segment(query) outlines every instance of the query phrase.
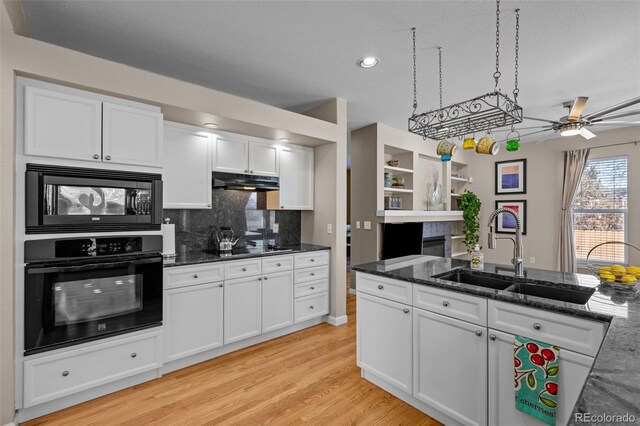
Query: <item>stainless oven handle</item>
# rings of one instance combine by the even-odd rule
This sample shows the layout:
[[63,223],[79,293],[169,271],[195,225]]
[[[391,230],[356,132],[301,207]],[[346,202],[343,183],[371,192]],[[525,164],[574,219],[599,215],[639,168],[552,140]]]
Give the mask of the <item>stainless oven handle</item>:
[[71,266],[47,266],[31,268],[27,267],[27,274],[57,273],[68,272],[77,272],[125,266],[134,265],[138,265],[156,263],[162,263],[162,257],[153,257],[144,259],[117,261],[118,262],[94,263]]

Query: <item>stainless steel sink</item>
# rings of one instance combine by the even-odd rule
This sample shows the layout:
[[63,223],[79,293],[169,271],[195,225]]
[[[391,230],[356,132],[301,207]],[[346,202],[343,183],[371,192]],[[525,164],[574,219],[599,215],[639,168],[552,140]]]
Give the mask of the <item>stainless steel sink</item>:
[[562,287],[558,287],[528,283],[516,283],[505,290],[509,292],[532,296],[559,301],[577,304],[586,304],[594,292],[594,288],[569,289]]
[[453,270],[455,271],[450,271],[443,274],[433,276],[433,278],[460,283],[499,290],[503,290],[512,285],[514,282],[483,275],[476,274],[463,270]]

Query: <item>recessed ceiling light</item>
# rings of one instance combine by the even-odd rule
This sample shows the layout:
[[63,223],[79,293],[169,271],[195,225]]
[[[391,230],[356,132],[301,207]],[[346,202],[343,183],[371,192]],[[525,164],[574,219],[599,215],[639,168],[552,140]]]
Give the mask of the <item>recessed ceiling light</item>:
[[378,61],[378,59],[372,56],[368,56],[361,59],[360,59],[358,63],[360,67],[365,68],[371,68],[377,65]]
[[287,143],[291,141],[289,138],[280,138],[279,141],[282,142]]
[[205,127],[214,129],[220,127],[217,124],[209,122],[203,124]]

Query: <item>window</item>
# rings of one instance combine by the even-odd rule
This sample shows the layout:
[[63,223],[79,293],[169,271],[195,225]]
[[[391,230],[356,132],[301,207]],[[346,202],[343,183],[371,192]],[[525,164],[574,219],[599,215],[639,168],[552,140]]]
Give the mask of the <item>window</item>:
[[[574,234],[576,250],[578,260],[585,261],[589,252],[594,246],[607,241],[619,241],[626,242],[627,206],[628,193],[627,188],[627,156],[619,157],[600,158],[589,160],[582,177],[579,189],[573,204],[574,222]],[[604,262],[619,263],[627,263],[626,246],[618,244],[604,245],[593,252],[590,259]]]

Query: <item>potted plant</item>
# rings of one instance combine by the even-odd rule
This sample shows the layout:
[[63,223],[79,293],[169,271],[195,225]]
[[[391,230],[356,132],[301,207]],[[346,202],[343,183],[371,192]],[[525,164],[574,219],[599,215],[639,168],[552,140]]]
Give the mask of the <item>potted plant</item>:
[[475,245],[479,243],[479,229],[480,225],[478,216],[481,208],[481,201],[474,192],[465,189],[460,198],[460,206],[463,212],[463,230],[464,238],[463,242],[467,248],[467,253],[472,253],[475,247]]

